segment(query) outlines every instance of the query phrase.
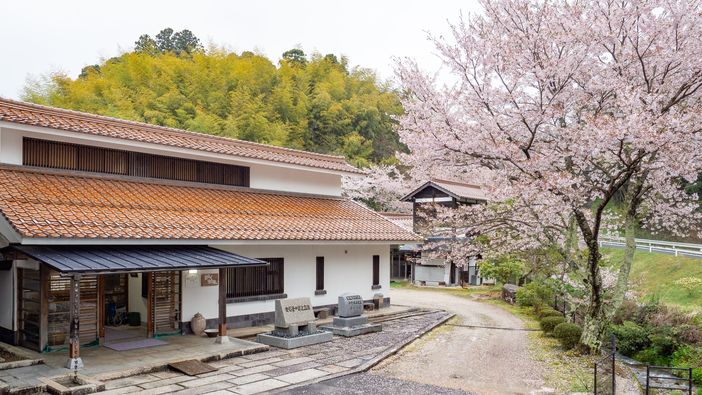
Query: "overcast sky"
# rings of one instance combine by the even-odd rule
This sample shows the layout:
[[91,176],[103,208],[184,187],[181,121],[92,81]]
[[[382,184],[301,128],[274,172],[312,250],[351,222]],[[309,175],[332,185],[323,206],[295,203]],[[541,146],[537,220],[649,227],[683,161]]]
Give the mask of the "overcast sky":
[[63,71],[76,78],[82,67],[130,50],[139,35],[147,33],[153,36],[164,27],[171,27],[175,30],[190,29],[204,44],[213,43],[226,46],[235,51],[255,50],[276,61],[284,51],[299,45],[308,53],[315,51],[348,56],[351,64],[375,69],[384,79],[393,77],[392,56],[409,56],[415,58],[427,69],[434,70],[439,67],[432,44],[426,40],[426,30],[438,35],[447,31],[447,20],[456,21],[460,13],[474,12],[480,8],[472,1],[443,0],[439,1],[398,0],[308,1],[216,1],[204,0],[134,1],[130,0],[105,2],[92,0],[68,1],[25,1],[0,1],[0,37],[3,44],[0,59],[0,97],[18,98],[28,76],[36,76],[54,71]]

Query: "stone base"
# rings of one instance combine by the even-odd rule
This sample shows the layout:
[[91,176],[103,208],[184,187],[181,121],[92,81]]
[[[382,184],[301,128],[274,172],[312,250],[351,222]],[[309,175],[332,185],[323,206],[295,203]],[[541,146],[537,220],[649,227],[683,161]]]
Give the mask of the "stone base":
[[228,336],[217,336],[214,342],[216,344],[229,344],[230,342],[230,337]]
[[258,334],[256,341],[263,344],[285,349],[291,349],[326,342],[331,341],[333,337],[332,332],[320,332],[322,331],[311,334],[294,337],[282,337],[269,334]]
[[43,380],[49,393],[61,395],[81,395],[99,392],[105,390],[105,384],[101,382],[85,376],[79,375],[75,376],[71,375],[48,378]]
[[333,320],[332,326],[337,327],[352,327],[364,325],[368,324],[368,318],[365,316],[359,316],[355,317],[334,317]]
[[82,360],[79,356],[78,358],[69,358],[65,366],[68,369],[73,371],[75,370],[79,370],[84,368],[84,365]]
[[341,327],[332,325],[330,326],[321,326],[320,329],[327,331],[336,335],[347,337],[352,337],[360,335],[382,331],[382,324],[365,324],[351,327]]

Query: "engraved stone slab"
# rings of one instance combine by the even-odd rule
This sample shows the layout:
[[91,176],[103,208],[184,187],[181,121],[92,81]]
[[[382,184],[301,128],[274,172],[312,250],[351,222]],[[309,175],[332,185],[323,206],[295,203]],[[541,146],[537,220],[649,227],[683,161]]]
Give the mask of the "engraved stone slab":
[[363,311],[364,301],[360,295],[356,294],[346,293],[339,296],[338,301],[338,317],[354,317],[362,315]]
[[282,328],[287,328],[292,325],[307,325],[310,321],[314,321],[315,318],[311,303],[309,298],[303,297],[304,298],[282,299],[275,300],[275,321],[274,326]]

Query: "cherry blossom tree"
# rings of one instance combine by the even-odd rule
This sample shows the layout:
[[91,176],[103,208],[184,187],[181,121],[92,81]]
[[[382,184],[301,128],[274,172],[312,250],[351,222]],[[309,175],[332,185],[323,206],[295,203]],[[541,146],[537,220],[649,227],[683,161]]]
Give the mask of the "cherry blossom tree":
[[411,204],[399,200],[409,192],[412,186],[410,177],[394,166],[388,165],[374,165],[367,169],[365,175],[361,176],[346,176],[342,178],[342,188],[344,196],[359,201],[376,210],[381,211],[411,212]]
[[[481,247],[483,255],[527,250],[546,245],[558,247],[568,265],[581,265],[588,290],[587,311],[581,342],[594,350],[599,349],[609,320],[625,294],[635,247],[632,239],[639,224],[654,231],[662,229],[681,235],[699,225],[698,198],[683,191],[684,182],[693,182],[702,168],[702,8],[699,1],[557,0],[553,1],[483,0],[483,13],[459,18],[448,37],[431,37],[444,64],[443,74],[427,74],[411,59],[398,60],[397,75],[406,94],[403,103],[406,112],[400,119],[400,136],[412,152],[401,159],[419,173],[442,169],[460,179],[480,180],[493,204],[467,207],[445,212],[442,222],[450,219],[470,233],[484,235],[485,243],[462,244],[459,256]],[[603,231],[613,199],[619,199],[623,212],[617,224],[627,235],[626,252],[612,290],[604,287],[598,238]]]

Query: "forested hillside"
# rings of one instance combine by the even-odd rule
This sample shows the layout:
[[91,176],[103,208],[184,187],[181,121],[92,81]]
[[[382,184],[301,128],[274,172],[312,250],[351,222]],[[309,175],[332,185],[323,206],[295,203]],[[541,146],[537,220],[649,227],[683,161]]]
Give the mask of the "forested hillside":
[[289,50],[276,62],[253,52],[234,53],[220,48],[203,49],[198,39],[187,30],[175,33],[170,29],[165,29],[153,38],[143,34],[136,43],[135,50],[107,60],[100,64],[85,67],[79,77],[72,79],[64,74],[51,74],[27,84],[23,97],[27,101],[212,134],[324,153],[343,154],[354,164],[361,166],[393,160],[395,151],[402,149],[394,130],[392,116],[403,112],[397,95],[388,85],[380,82],[372,71],[359,68],[349,69],[346,59],[334,55],[306,54],[299,49]]

